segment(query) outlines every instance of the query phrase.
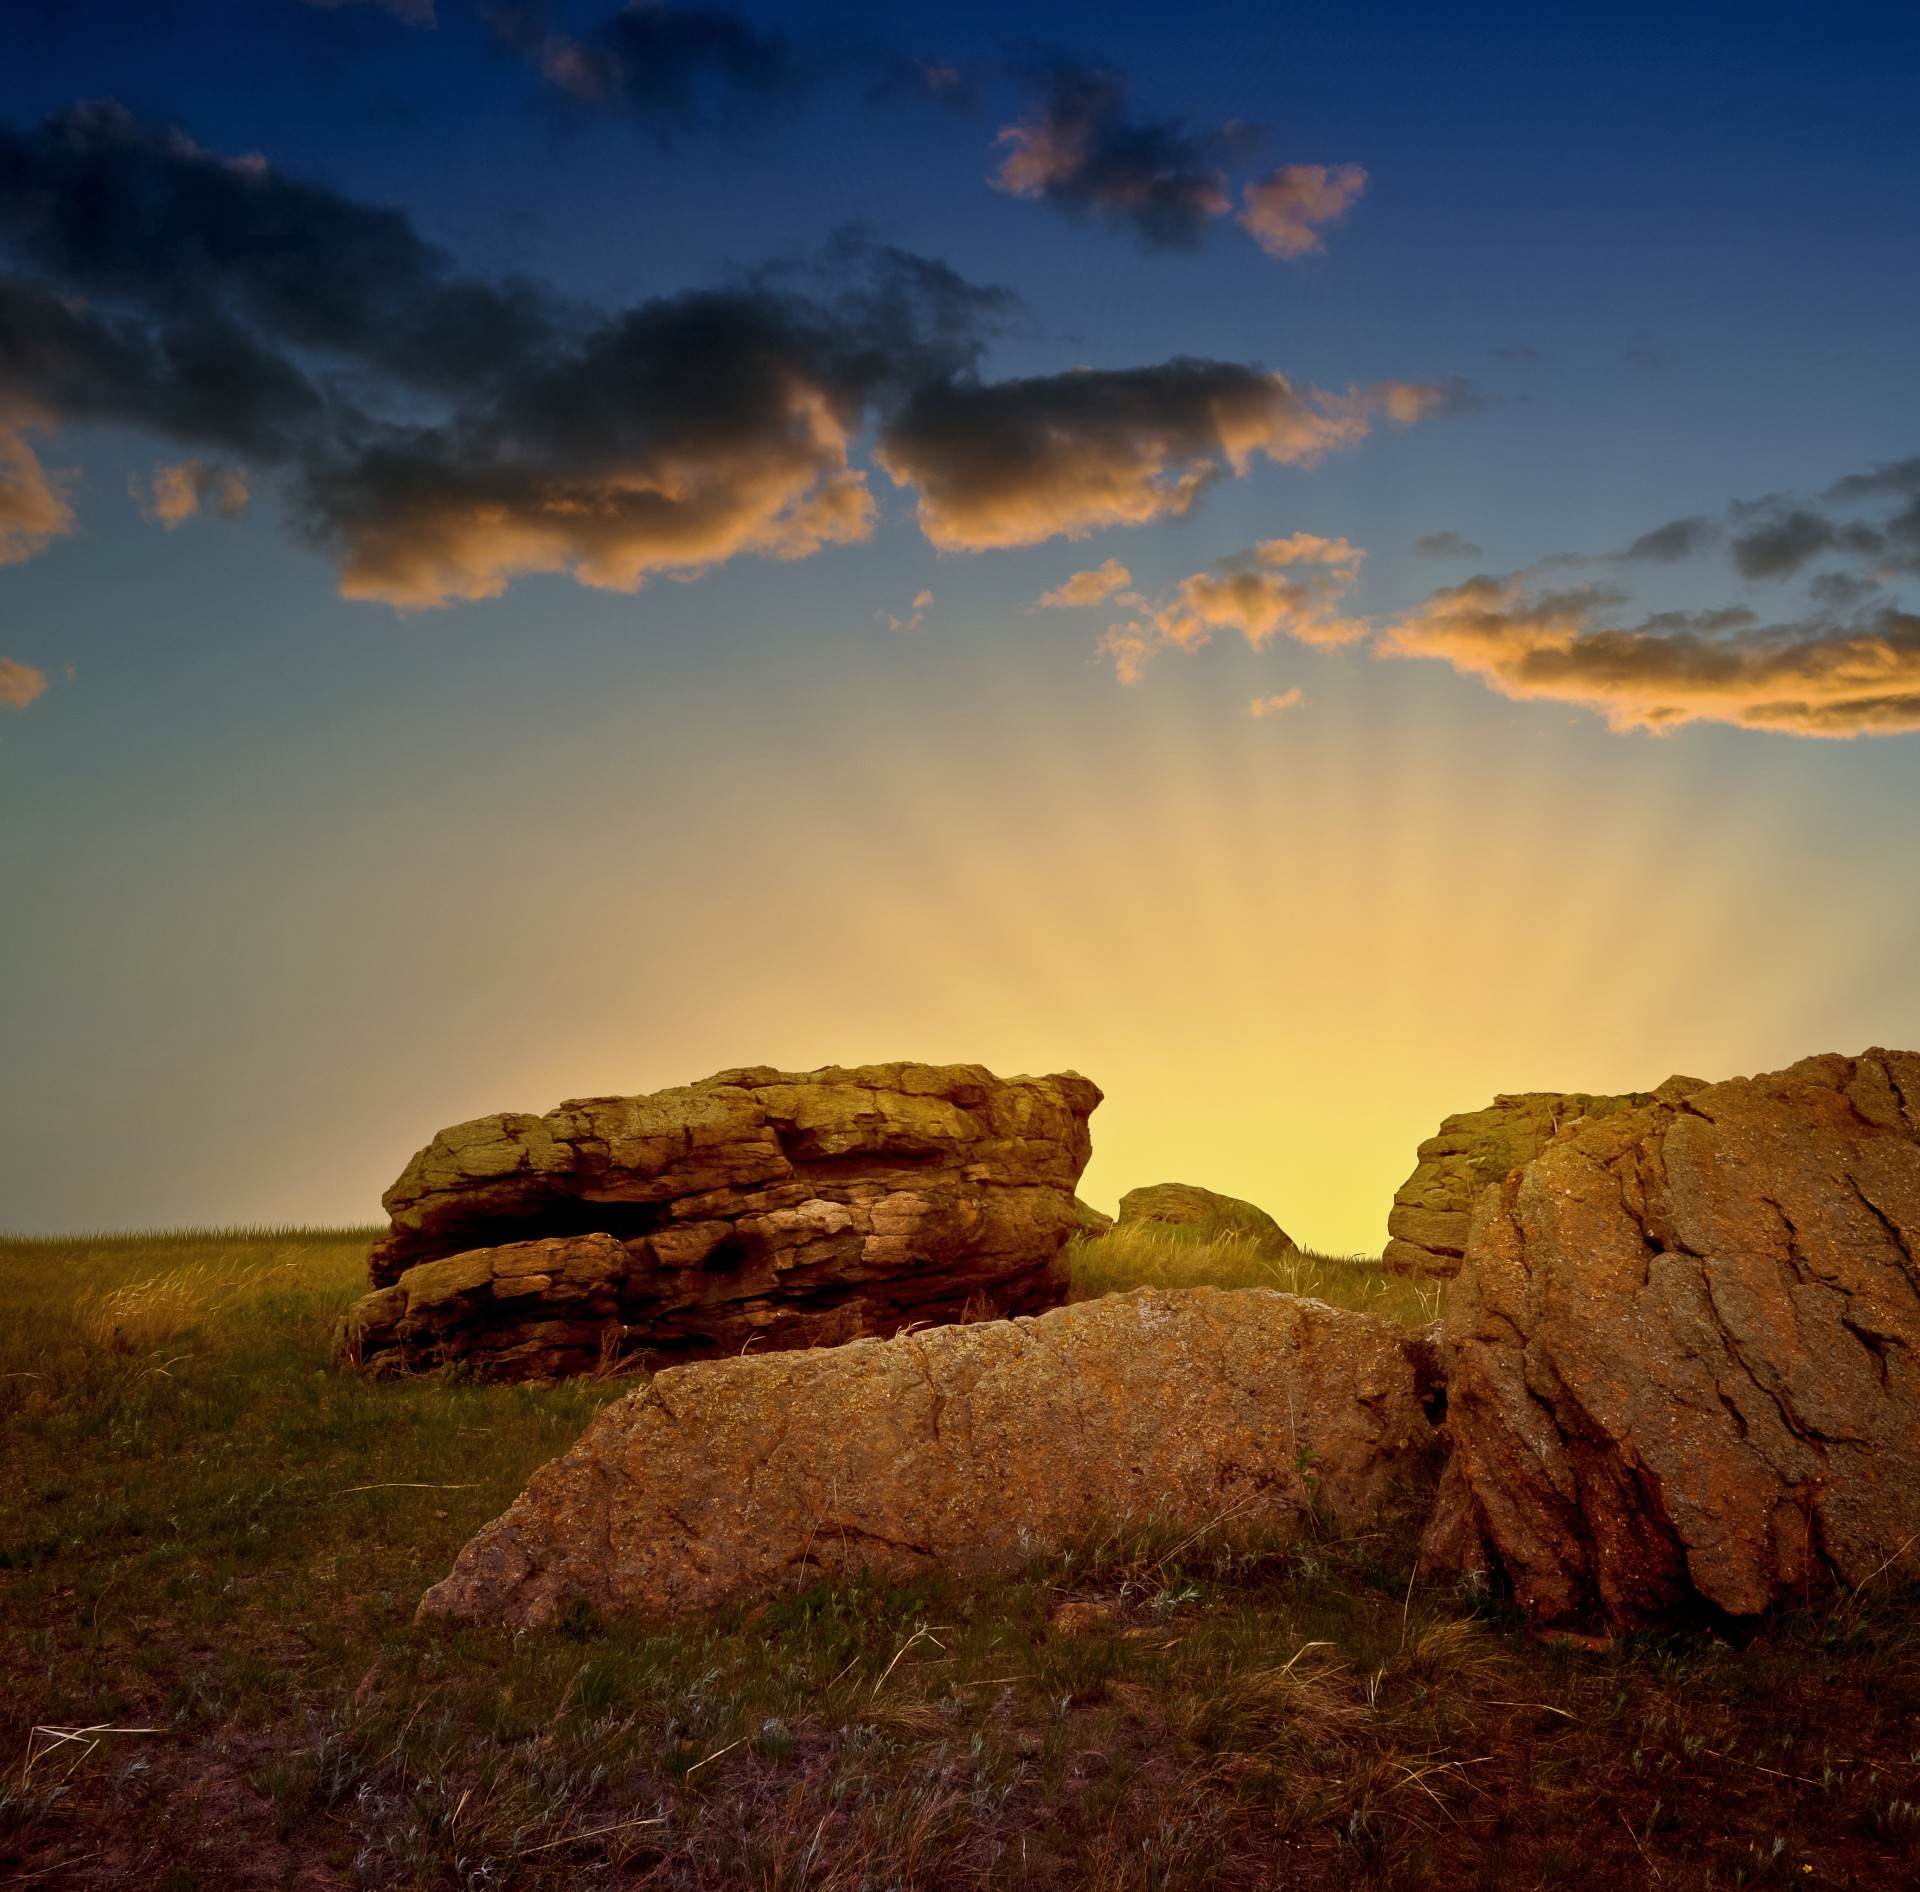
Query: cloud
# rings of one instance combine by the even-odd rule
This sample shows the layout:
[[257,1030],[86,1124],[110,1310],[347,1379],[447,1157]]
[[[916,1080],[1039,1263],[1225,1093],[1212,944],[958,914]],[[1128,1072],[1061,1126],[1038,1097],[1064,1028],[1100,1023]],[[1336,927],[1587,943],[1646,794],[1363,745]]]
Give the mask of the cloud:
[[1668,730],[1690,722],[1713,722],[1807,736],[1842,737],[1920,729],[1920,617],[1886,606],[1850,621],[1763,624],[1747,609],[1653,614],[1635,625],[1618,623],[1624,600],[1603,586],[1547,591],[1523,574],[1480,578],[1437,592],[1385,630],[1374,647],[1380,656],[1440,660],[1513,700],[1563,702],[1594,710],[1615,730]]
[[1482,549],[1450,530],[1421,535],[1412,542],[1414,551],[1423,556],[1439,558],[1466,558],[1482,556]]
[[1110,558],[1097,568],[1074,573],[1059,586],[1041,595],[1030,608],[1088,608],[1096,606],[1130,587],[1133,581],[1129,570],[1116,559]]
[[1718,544],[1722,536],[1719,528],[1710,520],[1695,516],[1676,520],[1639,536],[1618,557],[1628,561],[1646,560],[1668,562],[1700,554]]
[[892,632],[909,632],[922,628],[927,612],[935,602],[934,595],[930,589],[922,589],[914,598],[909,616],[905,618],[883,612],[878,615]]
[[1364,437],[1379,414],[1407,424],[1439,409],[1449,397],[1443,388],[1393,383],[1340,394],[1297,388],[1284,375],[1217,361],[1178,358],[1157,366],[1116,370],[1086,370],[987,384],[955,377],[917,391],[883,430],[876,456],[898,484],[917,488],[919,522],[928,539],[944,550],[974,551],[1020,545],[1185,514],[1205,487],[1228,474],[1243,475],[1258,456],[1282,464],[1306,464]]
[[[978,362],[1013,301],[930,260],[846,236],[813,260],[739,275],[728,286],[596,310],[526,279],[465,275],[401,215],[283,175],[257,154],[228,159],[109,103],[72,107],[31,131],[0,129],[0,415],[136,428],[171,444],[184,458],[146,497],[162,521],[239,503],[239,474],[207,469],[244,461],[295,529],[338,560],[343,593],[414,609],[497,595],[520,573],[549,572],[620,591],[748,554],[790,559],[870,535],[878,509],[854,448],[872,429],[878,463],[917,494],[921,528],[943,550],[1015,545],[1186,513],[1205,486],[1264,459],[1300,465],[1361,439],[1382,417],[1404,424],[1463,404],[1460,387],[1394,383],[1330,394],[1251,366],[1191,359],[987,383]],[[0,438],[13,557],[26,556],[73,520],[15,429]]]
[[1157,651],[1172,647],[1192,652],[1208,644],[1217,630],[1237,631],[1256,652],[1282,634],[1315,648],[1332,649],[1368,634],[1368,624],[1342,616],[1340,608],[1357,583],[1364,552],[1342,539],[1302,533],[1263,542],[1184,579],[1138,619],[1109,627],[1097,649],[1114,661],[1120,682],[1138,683]]
[[10,658],[0,657],[0,706],[22,712],[46,690],[48,680],[43,672]]
[[1149,121],[1130,115],[1127,82],[1117,71],[1058,63],[1044,75],[1041,96],[1025,117],[1001,130],[996,141],[1007,150],[991,183],[1008,194],[1040,201],[1070,217],[1130,229],[1146,248],[1193,248],[1213,222],[1229,213],[1232,204],[1219,164],[1245,133],[1232,125],[1210,133],[1190,134],[1175,120]]
[[[52,539],[75,531],[74,514],[21,431],[0,421],[0,564],[20,562],[39,554]],[[5,349],[6,335],[0,327],[0,349]]]
[[781,34],[765,32],[729,8],[674,4],[672,0],[630,0],[579,35],[564,32],[552,24],[553,7],[538,0],[483,0],[482,12],[497,39],[565,93],[588,105],[660,122],[695,118],[716,92],[748,104],[803,87],[810,73],[795,44]]
[[[744,551],[789,558],[870,532],[874,499],[848,451],[873,406],[971,367],[1006,299],[919,257],[847,241],[812,271],[766,272],[729,288],[658,299],[610,313],[581,308],[523,280],[488,283],[461,275],[400,216],[282,176],[261,159],[226,160],[109,105],[75,107],[28,134],[0,128],[0,237],[16,268],[0,275],[0,404],[62,420],[130,424],[197,451],[242,456],[277,480],[297,527],[339,557],[345,595],[420,607],[497,594],[517,572],[564,571],[589,584],[630,590],[654,573],[689,575]],[[72,523],[15,435],[4,449],[15,557]],[[235,497],[230,482],[165,481],[160,503],[178,517],[191,494]]]
[[1327,167],[1293,163],[1245,185],[1238,221],[1270,256],[1291,260],[1325,252],[1320,227],[1340,220],[1365,189],[1369,174],[1356,164]]
[[1305,699],[1302,687],[1295,685],[1283,692],[1262,698],[1251,699],[1249,706],[1250,714],[1257,719],[1280,713],[1297,706]]
[[1736,568],[1747,579],[1775,579],[1794,575],[1818,555],[1835,550],[1872,556],[1885,549],[1884,536],[1866,525],[1838,523],[1820,513],[1796,507],[1773,510],[1760,524],[1734,538],[1730,551]]
[[228,519],[243,516],[251,503],[246,470],[191,460],[157,467],[143,490],[136,484],[135,497],[141,501],[143,514],[172,530],[206,510]]

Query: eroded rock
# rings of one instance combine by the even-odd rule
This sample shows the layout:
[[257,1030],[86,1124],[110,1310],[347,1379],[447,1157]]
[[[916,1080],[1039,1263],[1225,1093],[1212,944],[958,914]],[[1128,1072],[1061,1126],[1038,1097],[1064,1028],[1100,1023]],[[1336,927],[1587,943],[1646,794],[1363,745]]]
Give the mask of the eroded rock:
[[1270,1214],[1252,1203],[1190,1184],[1164,1183],[1134,1189],[1121,1198],[1116,1227],[1122,1230],[1136,1228],[1167,1228],[1198,1236],[1237,1235],[1280,1250],[1296,1245]]
[[1601,1117],[1647,1105],[1676,1087],[1698,1086],[1699,1080],[1672,1078],[1656,1092],[1615,1095],[1580,1093],[1500,1094],[1489,1107],[1444,1118],[1437,1134],[1418,1145],[1416,1169],[1395,1194],[1383,1264],[1391,1273],[1448,1279],[1459,1271],[1474,1205],[1481,1191],[1534,1158],[1559,1131],[1584,1117]]
[[1030,1318],[940,1328],[830,1349],[676,1367],[601,1412],[574,1449],[535,1473],[519,1500],[464,1547],[450,1575],[423,1598],[421,1614],[538,1626],[579,1600],[597,1611],[661,1615],[770,1594],[871,1569],[896,1579],[933,1569],[989,1574],[1071,1543],[1100,1521],[1161,1515],[1176,1525],[1288,1530],[1317,1502],[1352,1520],[1384,1501],[1400,1479],[1430,1477],[1437,1438],[1421,1404],[1419,1344],[1388,1321],[1267,1290],[1195,1290],[1113,1295]]
[[1874,1049],[1857,1058],[1811,1057],[1779,1073],[1704,1086],[1573,1125],[1479,1200],[1442,1323],[1453,1455],[1425,1544],[1431,1566],[1501,1570],[1537,1622],[1624,1628],[1704,1605],[1741,1617],[1891,1568],[1920,1568],[1920,1055]]
[[507,1113],[452,1127],[417,1154],[384,1199],[393,1223],[369,1260],[375,1291],[354,1305],[340,1326],[346,1355],[375,1367],[464,1363],[487,1378],[518,1379],[759,1349],[819,1346],[923,1322],[1039,1311],[1066,1298],[1059,1249],[1083,1225],[1073,1189],[1091,1151],[1087,1120],[1101,1092],[1076,1074],[1001,1080],[980,1067],[897,1064],[793,1073],[750,1067],[647,1096],[569,1101],[543,1117]]

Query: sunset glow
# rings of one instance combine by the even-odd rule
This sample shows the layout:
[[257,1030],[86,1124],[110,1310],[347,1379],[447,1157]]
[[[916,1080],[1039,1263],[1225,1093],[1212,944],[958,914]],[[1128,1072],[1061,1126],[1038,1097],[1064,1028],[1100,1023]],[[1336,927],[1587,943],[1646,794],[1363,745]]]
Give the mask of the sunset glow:
[[[1103,1087],[1086,1198],[1177,1179],[1248,1197],[1318,1248],[1379,1253],[1392,1193],[1440,1116],[1518,1089],[1624,1090],[1920,1040],[1920,448],[1911,383],[1914,22],[1863,15],[1809,47],[1798,12],[1742,13],[1742,62],[1723,60],[1724,8],[1494,22],[1502,96],[1484,112],[1471,25],[1405,8],[1298,32],[1260,9],[862,9],[859,33],[793,9],[387,4],[138,7],[90,0],[0,23],[0,1172],[3,1228],[366,1221],[408,1153],[448,1121],[684,1082],[732,1065],[969,1060],[1004,1073],[1078,1069]],[[710,22],[662,53],[670,14]]]

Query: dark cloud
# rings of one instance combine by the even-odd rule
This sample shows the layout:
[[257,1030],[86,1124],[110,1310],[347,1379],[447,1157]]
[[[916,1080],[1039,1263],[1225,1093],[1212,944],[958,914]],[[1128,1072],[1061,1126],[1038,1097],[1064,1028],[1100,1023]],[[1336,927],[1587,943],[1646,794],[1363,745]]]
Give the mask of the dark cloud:
[[1340,394],[1297,388],[1283,375],[1219,361],[1180,358],[1150,368],[1087,370],[987,384],[956,377],[923,387],[894,416],[882,433],[877,456],[897,482],[918,488],[921,530],[943,550],[976,550],[1025,544],[1185,513],[1205,487],[1229,472],[1243,473],[1257,456],[1281,463],[1307,463],[1363,437],[1380,414],[1404,423],[1425,418],[1448,399],[1445,388],[1394,383]]
[[968,284],[943,265],[849,236],[814,261],[743,274],[729,285],[607,312],[563,299],[537,283],[466,276],[402,216],[281,175],[260,157],[225,158],[107,103],[75,107],[29,132],[0,128],[0,420],[0,554],[27,557],[73,523],[58,488],[27,445],[22,426],[89,420],[144,429],[188,454],[143,494],[154,515],[177,522],[203,506],[233,512],[264,482],[299,528],[339,557],[344,592],[416,607],[496,594],[519,572],[565,571],[585,583],[632,590],[653,573],[689,575],[742,552],[790,558],[871,532],[876,503],[852,449],[872,425],[886,470],[919,491],[922,526],[942,546],[1010,544],[1185,511],[1203,485],[1258,459],[1305,461],[1362,437],[1380,415],[1408,423],[1447,405],[1447,389],[1396,384],[1325,394],[1252,367],[1197,361],[990,384],[976,374],[986,338],[1010,316],[1011,297]]
[[572,96],[592,106],[623,111],[656,123],[694,120],[719,99],[751,106],[803,88],[814,76],[812,62],[783,34],[765,31],[732,10],[718,6],[674,4],[672,0],[632,0],[578,35],[557,28],[548,0],[483,0],[481,11],[499,41]]
[[1419,536],[1413,542],[1413,550],[1424,556],[1442,558],[1468,558],[1481,556],[1481,547],[1467,541],[1455,532],[1448,530]]
[[1804,508],[1781,508],[1763,519],[1762,523],[1734,537],[1730,551],[1736,570],[1747,579],[1775,579],[1792,576],[1820,554],[1835,551],[1871,556],[1884,549],[1884,537],[1869,526],[1840,522]]
[[1639,536],[1619,555],[1623,560],[1671,562],[1700,554],[1718,544],[1722,536],[1718,527],[1704,517],[1689,517],[1673,521]]
[[1148,248],[1192,248],[1232,206],[1221,166],[1253,138],[1250,129],[1232,124],[1199,134],[1187,131],[1177,119],[1149,120],[1131,114],[1128,82],[1116,71],[1058,62],[1041,73],[1037,97],[1025,116],[998,134],[1007,151],[993,180],[999,190],[1040,201],[1074,218],[1127,228]]

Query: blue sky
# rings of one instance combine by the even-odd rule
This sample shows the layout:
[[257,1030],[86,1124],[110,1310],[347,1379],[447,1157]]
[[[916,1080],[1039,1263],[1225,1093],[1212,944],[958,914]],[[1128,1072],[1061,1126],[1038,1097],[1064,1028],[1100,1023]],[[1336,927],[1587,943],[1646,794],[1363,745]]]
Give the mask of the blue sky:
[[[11,8],[0,28],[0,418],[16,447],[0,488],[0,1226],[28,1229],[367,1216],[413,1146],[454,1118],[693,1079],[721,1066],[910,1056],[1085,1071],[1106,1087],[1088,1195],[1176,1177],[1252,1196],[1307,1242],[1374,1249],[1416,1138],[1498,1089],[1637,1087],[1918,1039],[1920,666],[1913,563],[1916,23],[1895,8],[1375,9],[477,7],[174,4]],[[298,208],[305,303],[266,308],[241,248],[206,265],[207,194]],[[749,397],[718,309],[775,322],[797,406],[715,446],[708,405]],[[713,382],[593,355],[590,337],[641,309],[675,311]],[[679,480],[713,518],[698,557],[616,514]],[[154,363],[215,315],[225,335],[187,401]],[[468,342],[446,286],[532,324],[513,348]],[[238,335],[307,391],[277,404],[245,389]],[[127,181],[154,230],[102,223],[86,193]],[[1280,254],[1243,228],[1248,185],[1275,180]],[[1041,595],[1116,561],[1100,603],[1035,609]],[[912,283],[910,338],[873,313]],[[991,186],[1025,152],[1036,188]]]

